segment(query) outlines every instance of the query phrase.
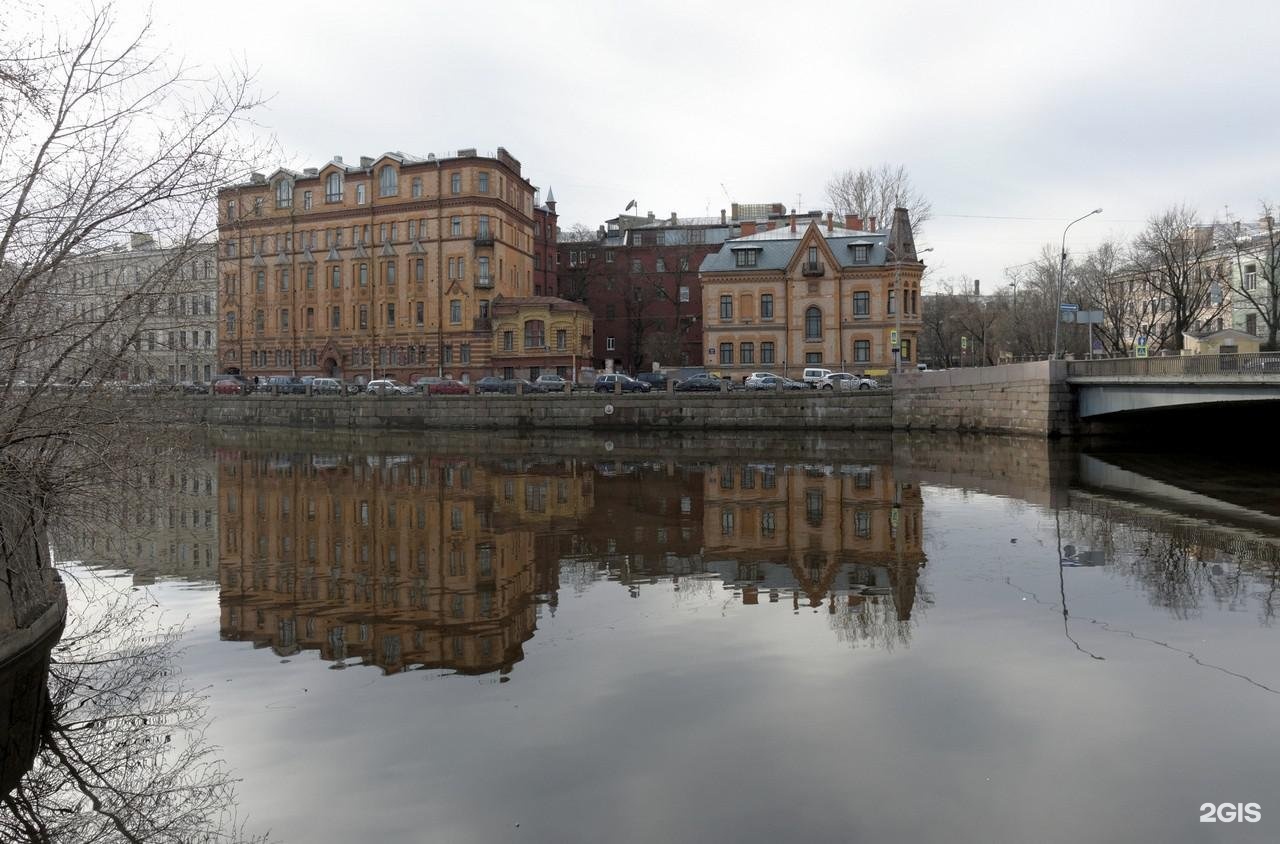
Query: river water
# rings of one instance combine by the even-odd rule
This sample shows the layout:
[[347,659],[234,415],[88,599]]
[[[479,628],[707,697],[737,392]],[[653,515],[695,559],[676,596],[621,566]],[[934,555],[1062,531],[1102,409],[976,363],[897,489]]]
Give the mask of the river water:
[[[55,549],[70,570],[145,593],[185,630],[176,668],[207,697],[207,734],[235,778],[239,814],[248,829],[287,842],[909,841],[913,842],[1272,841],[1280,837],[1280,628],[1280,506],[1275,473],[1253,465],[1122,451],[1085,452],[1034,440],[928,437],[522,439],[463,436],[340,438],[261,432],[224,435],[134,479],[151,492]],[[1259,822],[1201,822],[1204,803],[1259,803]]]

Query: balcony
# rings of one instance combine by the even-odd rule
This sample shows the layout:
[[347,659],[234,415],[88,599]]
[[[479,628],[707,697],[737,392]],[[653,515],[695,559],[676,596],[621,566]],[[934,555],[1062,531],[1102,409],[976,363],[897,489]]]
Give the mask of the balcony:
[[825,275],[825,265],[821,262],[806,262],[802,264],[802,275],[806,277],[820,277]]
[[474,237],[474,245],[477,247],[492,247],[494,244],[494,237],[492,232],[488,230],[480,230]]
[[475,317],[473,320],[473,332],[488,332],[492,330],[492,322],[490,318],[486,317]]
[[476,277],[474,285],[476,288],[483,289],[491,289],[493,286],[493,276],[481,275]]

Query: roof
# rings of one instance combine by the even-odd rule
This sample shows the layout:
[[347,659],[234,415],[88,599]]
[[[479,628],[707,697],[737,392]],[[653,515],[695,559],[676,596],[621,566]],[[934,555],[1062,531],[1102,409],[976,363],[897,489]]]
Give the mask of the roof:
[[[856,230],[833,226],[832,230],[811,221],[808,227],[799,227],[793,232],[789,225],[730,240],[717,252],[707,256],[700,265],[700,272],[726,272],[739,270],[734,253],[746,249],[753,249],[759,252],[754,270],[782,270],[786,268],[810,228],[815,229],[825,240],[841,267],[885,265],[887,233]],[[867,262],[854,263],[853,259],[853,245],[870,246]]]
[[1253,342],[1261,342],[1261,338],[1253,334],[1232,328],[1226,328],[1218,330],[1202,332],[1183,331],[1184,336],[1200,341],[1229,339],[1246,340]]
[[590,309],[582,303],[550,296],[532,296],[513,298],[502,297],[494,300],[492,306],[495,312],[501,310],[512,310],[524,307],[545,307],[553,311],[578,311],[590,313]]

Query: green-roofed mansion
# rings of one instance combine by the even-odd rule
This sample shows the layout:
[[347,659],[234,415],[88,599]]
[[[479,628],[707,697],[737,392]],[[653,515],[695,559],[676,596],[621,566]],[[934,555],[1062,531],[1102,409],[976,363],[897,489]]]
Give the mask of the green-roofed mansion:
[[898,324],[897,306],[901,300],[901,350],[904,368],[914,367],[921,324],[920,280],[925,266],[917,257],[908,211],[898,207],[888,230],[876,230],[855,216],[846,217],[845,226],[837,226],[831,218],[758,231],[727,241],[717,253],[708,256],[699,267],[703,287],[705,364],[708,369],[737,380],[754,370],[799,376],[806,365],[877,375],[893,369],[892,333]]

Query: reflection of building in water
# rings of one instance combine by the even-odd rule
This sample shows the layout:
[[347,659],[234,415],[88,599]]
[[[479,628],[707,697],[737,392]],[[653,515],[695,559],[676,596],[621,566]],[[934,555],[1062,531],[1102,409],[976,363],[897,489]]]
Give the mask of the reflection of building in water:
[[413,455],[372,457],[228,452],[219,456],[221,537],[220,562],[223,637],[272,646],[283,655],[313,648],[329,661],[357,657],[393,673],[410,666],[445,667],[468,673],[507,670],[522,657],[522,643],[534,634],[537,596],[548,596],[556,589],[555,553],[538,554],[536,535],[561,521],[574,521],[590,502],[590,485],[561,460],[504,467],[519,474],[507,474],[469,459]]
[[704,540],[709,569],[717,571],[726,582],[739,585],[744,604],[758,604],[762,593],[775,603],[787,592],[793,607],[826,605],[833,616],[845,609],[888,601],[898,622],[909,622],[915,603],[919,570],[925,562],[922,544],[922,500],[919,486],[897,483],[889,466],[778,465],[767,463],[736,463],[713,468],[705,474]]
[[218,530],[216,465],[212,456],[155,452],[145,461],[148,467],[129,470],[123,483],[114,481],[103,486],[111,492],[101,497],[99,510],[54,527],[52,534],[55,558],[60,562],[78,560],[88,565],[128,569],[138,585],[152,583],[161,578],[214,580]]

